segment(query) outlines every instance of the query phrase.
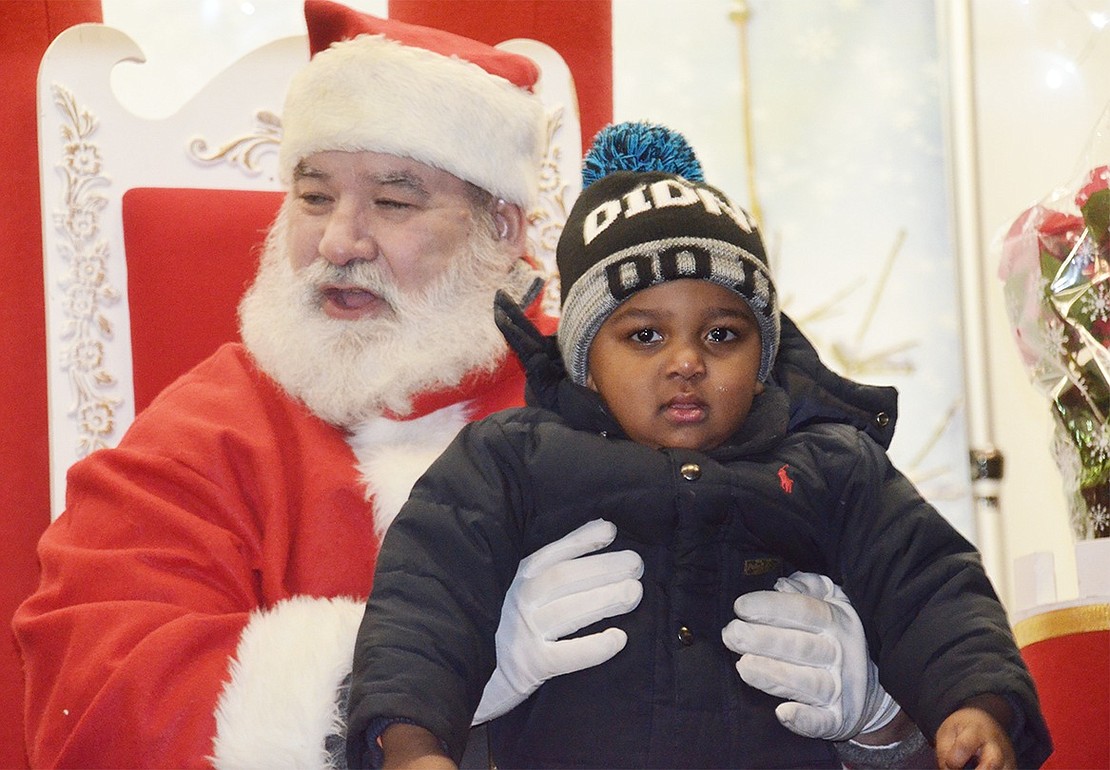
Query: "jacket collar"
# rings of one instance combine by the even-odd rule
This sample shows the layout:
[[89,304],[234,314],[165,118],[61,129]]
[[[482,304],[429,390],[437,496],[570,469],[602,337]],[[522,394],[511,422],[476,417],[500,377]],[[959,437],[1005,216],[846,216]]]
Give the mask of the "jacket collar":
[[824,364],[813,346],[792,320],[782,313],[780,349],[771,378],[787,392],[790,402],[790,431],[816,423],[840,423],[850,425],[864,432],[884,448],[888,448],[892,439],[898,412],[897,391],[894,387],[862,384],[836,374]]
[[[861,384],[836,374],[822,362],[814,347],[788,316],[783,313],[780,349],[766,392],[753,401],[752,412],[740,430],[720,451],[732,446],[743,452],[761,451],[763,438],[774,444],[787,432],[820,423],[846,424],[865,432],[885,449],[892,439],[897,416],[897,391],[892,387]],[[554,339],[549,337],[529,350],[527,404],[548,409],[562,416],[572,427],[613,436],[625,436],[595,393],[574,383],[566,376]],[[785,425],[778,424],[785,413]]]

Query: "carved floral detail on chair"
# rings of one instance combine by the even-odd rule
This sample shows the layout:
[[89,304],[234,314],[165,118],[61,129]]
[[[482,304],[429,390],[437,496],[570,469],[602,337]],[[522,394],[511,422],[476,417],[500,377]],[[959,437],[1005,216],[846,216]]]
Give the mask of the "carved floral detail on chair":
[[233,139],[212,150],[208,142],[204,137],[195,137],[188,144],[187,151],[190,157],[203,164],[211,164],[226,163],[232,166],[238,166],[246,173],[253,176],[262,172],[257,156],[268,150],[276,150],[280,143],[282,132],[281,118],[269,110],[258,110],[254,116],[256,128],[253,132]]
[[544,310],[551,315],[558,315],[560,308],[560,285],[555,263],[555,252],[558,239],[565,224],[576,193],[569,188],[560,171],[562,149],[558,142],[558,136],[564,126],[562,106],[548,111],[546,124],[546,145],[540,173],[538,203],[529,216],[529,231],[535,256],[543,271],[546,282],[542,303]]
[[102,235],[100,217],[108,199],[96,190],[110,183],[102,173],[103,163],[99,147],[89,139],[97,130],[98,120],[86,109],[79,107],[72,93],[56,83],[52,88],[53,100],[64,118],[60,128],[63,141],[62,156],[57,166],[65,179],[63,198],[52,214],[53,225],[62,236],[57,255],[67,266],[56,284],[63,294],[61,306],[64,319],[61,336],[60,364],[67,376],[74,398],[69,414],[75,419],[78,433],[77,455],[82,457],[97,449],[108,446],[116,424],[116,409],[123,401],[110,393],[117,386],[117,379],[106,367],[105,345],[111,342],[114,332],[112,322],[104,313],[104,308],[119,301],[121,294],[108,280],[109,245]]

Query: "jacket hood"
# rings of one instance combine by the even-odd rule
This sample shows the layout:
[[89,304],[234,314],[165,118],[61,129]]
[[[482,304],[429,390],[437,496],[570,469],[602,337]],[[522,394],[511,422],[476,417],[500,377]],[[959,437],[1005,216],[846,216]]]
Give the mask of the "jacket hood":
[[792,320],[783,314],[781,318],[781,337],[779,354],[771,378],[788,393],[790,401],[790,430],[818,423],[838,423],[850,425],[862,431],[887,450],[893,437],[897,414],[897,390],[893,387],[862,384],[836,374],[824,364],[813,346]]
[[[897,413],[897,391],[891,387],[863,385],[836,374],[826,367],[809,341],[789,318],[783,314],[780,353],[766,391],[755,399],[750,415],[738,433],[712,454],[754,453],[768,448],[779,441],[785,433],[807,425],[830,422],[850,425],[866,433],[885,449],[890,445]],[[625,435],[595,392],[571,381],[566,371],[555,337],[541,334],[512,299],[500,292],[495,302],[495,318],[510,347],[519,358],[527,375],[526,404],[557,413],[574,428],[621,437]]]

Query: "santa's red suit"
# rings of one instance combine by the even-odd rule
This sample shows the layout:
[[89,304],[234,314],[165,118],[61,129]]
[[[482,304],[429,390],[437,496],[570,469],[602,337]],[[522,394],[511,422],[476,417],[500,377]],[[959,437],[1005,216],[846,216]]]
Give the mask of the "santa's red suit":
[[[324,738],[335,730],[337,686],[350,668],[354,637],[371,584],[380,536],[420,474],[467,421],[522,402],[523,372],[511,356],[494,374],[465,382],[457,389],[418,397],[414,414],[405,420],[372,419],[349,434],[321,421],[258,369],[243,346],[230,343],[167,389],[137,419],[117,449],[98,452],[73,467],[67,479],[67,509],[40,541],[41,588],[17,612],[13,626],[26,658],[28,745],[32,767],[189,767],[216,766],[325,766]],[[546,333],[554,329],[553,319],[537,317]]]

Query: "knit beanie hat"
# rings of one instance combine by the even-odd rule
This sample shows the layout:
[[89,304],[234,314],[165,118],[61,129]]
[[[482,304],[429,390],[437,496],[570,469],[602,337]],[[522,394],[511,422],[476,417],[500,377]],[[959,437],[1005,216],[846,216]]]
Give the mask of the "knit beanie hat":
[[581,386],[586,383],[589,347],[602,323],[633,293],[665,281],[690,278],[708,280],[738,293],[749,304],[761,331],[762,352],[758,377],[761,382],[769,376],[779,343],[780,323],[776,293],[761,238],[751,217],[718,190],[704,182],[700,164],[682,135],[661,126],[644,123],[624,123],[605,127],[595,139],[584,161],[583,190],[572,208],[555,251],[562,292],[562,308],[557,340],[569,377]]
[[326,0],[306,0],[305,7],[312,60],[292,81],[284,104],[279,166],[283,180],[288,183],[298,162],[312,153],[331,150],[380,152],[413,159],[447,172],[527,210],[535,204],[545,137],[544,111],[540,99],[531,92],[539,77],[539,67],[529,59],[467,38],[434,29],[371,16]]

